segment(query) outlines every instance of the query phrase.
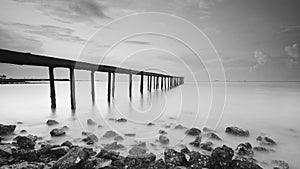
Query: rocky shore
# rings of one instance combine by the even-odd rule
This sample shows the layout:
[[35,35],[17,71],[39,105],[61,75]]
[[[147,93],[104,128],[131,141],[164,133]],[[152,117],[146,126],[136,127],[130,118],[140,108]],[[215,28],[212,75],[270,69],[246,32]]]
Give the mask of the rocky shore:
[[[252,146],[247,140],[251,132],[234,126],[225,128],[225,132],[236,137],[245,137],[245,142],[239,144],[236,148],[232,148],[225,145],[213,148],[213,143],[209,141],[202,142],[203,137],[218,141],[223,141],[213,130],[205,127],[201,130],[197,128],[192,128],[188,129],[181,125],[176,125],[175,129],[183,130],[182,134],[186,134],[195,138],[189,145],[209,152],[206,154],[193,150],[189,150],[188,145],[182,145],[182,150],[177,150],[170,148],[162,150],[164,156],[159,158],[155,154],[147,151],[147,146],[153,143],[139,142],[133,146],[128,148],[128,156],[123,156],[117,151],[126,147],[118,142],[125,139],[113,131],[106,131],[102,137],[114,140],[113,142],[105,145],[101,148],[90,148],[90,146],[95,144],[100,141],[95,134],[87,132],[83,132],[82,142],[86,143],[87,146],[83,146],[75,145],[71,142],[66,140],[59,145],[41,141],[38,136],[30,135],[17,135],[12,142],[3,141],[0,137],[0,169],[263,169],[260,163],[253,157],[255,153],[271,153],[277,144],[272,138],[265,136],[257,136],[256,142],[261,146]],[[0,136],[1,136],[13,135],[17,125],[8,125],[0,124]],[[48,133],[53,137],[60,137],[66,134],[69,127],[65,126],[61,128],[55,128]],[[270,165],[275,169],[289,169],[289,164],[279,159],[274,159]],[[170,141],[165,130],[160,130],[157,140],[158,143],[167,146]],[[45,125],[53,126],[60,123],[53,120],[48,120]],[[95,121],[88,119],[88,125],[96,125]],[[116,122],[126,123],[127,119],[118,119]],[[129,137],[133,137],[135,133],[128,133]]]

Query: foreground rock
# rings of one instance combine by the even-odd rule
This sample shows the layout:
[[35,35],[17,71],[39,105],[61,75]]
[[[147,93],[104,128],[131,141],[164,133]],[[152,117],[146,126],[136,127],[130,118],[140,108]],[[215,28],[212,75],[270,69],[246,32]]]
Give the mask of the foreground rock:
[[110,144],[106,144],[104,147],[104,149],[109,150],[116,150],[125,148],[124,145],[120,144],[116,143],[118,142],[114,142]]
[[18,136],[14,139],[17,141],[18,148],[19,147],[22,149],[34,149],[36,142],[37,138],[38,138],[37,136],[29,135],[27,136]]
[[189,163],[189,167],[192,169],[196,169],[207,168],[211,167],[211,160],[210,156],[204,155],[198,152],[193,151],[192,150],[189,154],[190,157],[188,163]]
[[236,150],[235,150],[238,155],[245,156],[245,155],[248,156],[252,156],[254,153],[252,149],[252,145],[251,144],[247,142],[248,143],[242,143],[237,146]]
[[231,148],[226,146],[226,145],[221,146],[223,147],[218,147],[213,150],[211,155],[212,161],[211,159],[212,165],[212,169],[232,169],[231,166],[231,162],[233,155],[234,157],[234,152]]
[[188,162],[184,154],[176,151],[172,149],[167,149],[164,153],[164,160],[167,168],[175,168],[177,166],[188,166]]
[[233,160],[232,163],[232,168],[230,169],[262,169],[262,167],[261,167],[257,164],[251,161],[245,159],[243,160],[238,159],[240,160]]
[[45,164],[41,163],[33,162],[23,162],[19,163],[10,165],[7,165],[0,167],[0,169],[43,169],[45,168]]
[[196,136],[201,134],[201,130],[197,128],[191,128],[189,129],[185,132],[187,135]]
[[226,133],[237,136],[245,137],[249,137],[250,135],[249,131],[248,130],[244,130],[240,128],[236,127],[227,127],[225,131]]
[[16,125],[6,125],[0,124],[0,135],[6,135],[13,134],[16,128]]

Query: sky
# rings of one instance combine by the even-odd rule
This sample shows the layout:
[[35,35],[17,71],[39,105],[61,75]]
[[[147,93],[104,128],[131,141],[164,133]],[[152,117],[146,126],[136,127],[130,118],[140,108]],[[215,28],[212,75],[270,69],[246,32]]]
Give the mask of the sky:
[[[71,0],[0,0],[0,48],[75,60],[80,60],[98,64],[106,64],[129,68],[159,72],[183,76],[188,80],[204,81],[209,80],[225,80],[234,81],[238,80],[261,81],[300,81],[299,49],[300,41],[300,0],[294,0]],[[48,77],[47,69],[34,67],[0,64],[0,74],[5,74],[9,77]],[[67,71],[62,69],[55,69],[56,77],[68,77]],[[88,72],[77,71],[76,76],[80,79],[89,79]]]

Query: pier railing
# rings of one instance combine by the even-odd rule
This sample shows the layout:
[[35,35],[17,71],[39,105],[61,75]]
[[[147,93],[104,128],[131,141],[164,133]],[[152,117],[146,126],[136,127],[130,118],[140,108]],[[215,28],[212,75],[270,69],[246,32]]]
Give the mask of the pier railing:
[[108,72],[107,95],[107,99],[109,103],[114,96],[115,90],[115,75],[116,73],[129,75],[129,98],[133,97],[132,96],[132,75],[140,75],[140,93],[143,94],[144,88],[144,76],[147,76],[147,88],[150,93],[152,89],[157,90],[159,89],[164,90],[169,89],[175,87],[184,83],[184,78],[182,77],[152,72],[129,69],[106,65],[101,65],[78,61],[58,58],[53,57],[20,52],[12,51],[10,50],[0,49],[0,63],[5,63],[9,64],[22,65],[37,66],[48,67],[49,71],[50,90],[51,104],[51,108],[56,109],[55,77],[54,79],[54,68],[68,68],[70,72],[70,78],[71,108],[74,109],[76,108],[75,90],[75,80],[74,69],[82,70],[91,71],[91,92],[93,104],[95,101],[95,96],[94,73],[97,72]]

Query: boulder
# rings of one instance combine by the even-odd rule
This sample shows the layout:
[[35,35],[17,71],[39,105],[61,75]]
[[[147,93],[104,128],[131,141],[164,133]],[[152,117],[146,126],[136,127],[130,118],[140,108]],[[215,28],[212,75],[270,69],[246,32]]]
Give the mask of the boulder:
[[199,147],[204,150],[208,151],[212,151],[214,149],[212,147],[213,143],[209,141],[208,141],[204,143],[201,143]]
[[231,148],[226,146],[226,145],[221,146],[223,147],[218,147],[213,150],[211,155],[211,159],[212,165],[211,169],[231,169],[231,162],[233,155],[234,157],[234,152]]
[[103,136],[105,138],[112,138],[116,136],[117,136],[119,135],[115,132],[111,130],[107,131]]
[[16,128],[16,125],[6,125],[0,124],[0,135],[8,135],[13,134]]
[[192,169],[193,169],[210,168],[211,164],[210,160],[210,156],[204,155],[200,153],[195,151],[191,151],[189,154],[189,158],[190,156],[188,163],[189,163],[189,167]]
[[89,145],[94,144],[96,142],[98,142],[98,137],[94,134],[89,134],[86,138],[82,139],[82,141]]
[[29,135],[27,136],[17,136],[15,139],[17,142],[18,147],[22,149],[34,149],[35,147],[36,141],[38,137],[37,136]]
[[189,143],[191,145],[196,146],[194,147],[199,147],[201,142],[202,137],[199,135],[197,136],[196,136],[195,140]]
[[147,152],[147,148],[139,146],[134,146],[129,150],[129,154],[132,155],[142,155],[146,153]]
[[137,169],[148,168],[149,164],[150,164],[154,162],[155,162],[156,156],[152,153],[145,153],[147,154],[135,155],[128,155],[125,159],[124,161],[127,167],[131,169]]
[[117,135],[114,139],[114,141],[123,141],[125,139],[123,137],[118,135],[118,137]]
[[260,143],[261,145],[265,145],[272,146],[276,145],[276,142],[272,139],[268,137],[266,137],[258,136],[256,139],[256,141]]
[[170,142],[169,138],[163,135],[160,135],[159,138],[159,142],[162,144],[168,144]]
[[196,136],[201,134],[201,130],[197,128],[191,128],[189,129],[185,132],[187,135]]
[[68,150],[69,152],[70,148],[66,146],[61,146],[59,147],[55,147],[50,149],[50,153],[53,155],[54,155],[59,158],[63,156],[68,153]]
[[263,168],[259,166],[259,165],[254,162],[244,159],[245,160],[236,160],[236,159],[232,161],[232,169],[263,169]]
[[181,149],[180,152],[185,154],[189,154],[190,153],[190,149],[189,151],[188,147],[185,147]]
[[101,158],[110,160],[115,161],[120,160],[124,160],[124,158],[122,155],[121,157],[119,152],[110,151],[104,150],[106,149],[101,149],[101,150],[96,156],[97,158]]
[[15,164],[1,166],[0,169],[43,169],[45,168],[45,164],[36,162],[23,162]]
[[49,126],[51,126],[59,124],[60,123],[55,120],[50,119],[46,121],[46,124]]
[[124,145],[120,144],[116,143],[118,142],[114,142],[110,144],[106,144],[104,147],[105,150],[113,150],[124,149],[125,148]]
[[0,158],[1,156],[5,157],[3,156],[8,156],[12,155],[12,145],[8,144],[4,144],[2,145],[1,143],[0,148]]
[[69,141],[66,141],[62,143],[61,146],[66,146],[70,148],[74,145]]
[[66,134],[65,130],[64,129],[60,129],[56,128],[52,130],[51,129],[50,134],[53,138],[54,137],[62,136]]
[[165,163],[167,168],[175,168],[177,166],[188,166],[188,162],[184,154],[176,151],[172,149],[167,149],[164,153],[164,157]]
[[253,147],[253,150],[257,152],[266,152],[264,153],[270,152],[274,152],[274,150],[272,149],[267,148],[260,146],[257,146]]
[[289,169],[289,164],[286,162],[282,160],[272,160],[272,164],[275,165],[274,168],[276,167],[276,169]]
[[227,127],[225,130],[226,133],[237,136],[245,137],[249,137],[250,135],[250,134],[248,130],[244,130],[238,127]]
[[252,145],[251,144],[247,142],[248,143],[243,143],[239,144],[235,150],[235,151],[238,155],[245,156],[250,156],[254,155],[254,153],[252,149]]

